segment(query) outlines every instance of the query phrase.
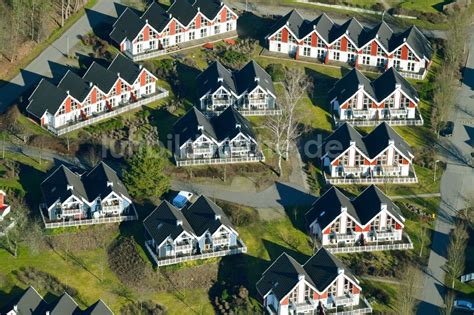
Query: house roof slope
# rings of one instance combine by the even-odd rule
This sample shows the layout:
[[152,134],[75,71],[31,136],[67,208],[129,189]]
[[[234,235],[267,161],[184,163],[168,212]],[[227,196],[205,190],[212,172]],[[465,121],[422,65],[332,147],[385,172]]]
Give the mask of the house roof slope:
[[113,26],[113,29],[109,37],[117,43],[121,43],[124,39],[128,38],[130,40],[134,39],[138,35],[145,25],[145,21],[140,18],[131,8],[127,7],[125,10],[116,21]]
[[41,118],[47,110],[51,115],[56,113],[66,98],[68,96],[64,90],[58,88],[54,85],[45,79],[42,79],[33,93],[29,98],[30,102],[27,107],[26,110],[37,118]]

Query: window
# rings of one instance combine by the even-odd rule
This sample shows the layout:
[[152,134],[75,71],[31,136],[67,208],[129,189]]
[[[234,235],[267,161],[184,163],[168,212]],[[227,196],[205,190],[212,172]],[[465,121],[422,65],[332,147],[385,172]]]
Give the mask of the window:
[[200,34],[201,38],[204,37],[208,36],[207,35],[207,30],[206,28],[202,28],[200,31]]
[[352,43],[348,42],[347,47],[348,52],[356,52],[356,50],[354,46],[353,47]]
[[321,59],[324,58],[324,52],[325,54],[324,50],[322,50],[318,49],[317,52],[317,58]]
[[415,61],[416,59],[415,55],[409,50],[408,53],[408,60],[411,61]]
[[157,41],[154,40],[150,41],[150,48],[151,50],[155,50],[156,48],[156,42]]
[[377,216],[374,220],[371,225],[371,229],[374,230],[380,230],[380,216]]
[[227,10],[226,21],[228,21],[232,20],[233,15],[231,11],[229,10]]
[[402,50],[401,48],[399,49],[396,51],[395,50],[394,56],[395,58],[400,59],[401,59],[401,54]]
[[394,219],[390,216],[387,216],[386,223],[386,229],[389,230],[393,230],[395,229],[395,225],[396,223]]
[[313,297],[313,293],[314,291],[307,285],[305,285],[305,297],[309,299],[312,299]]
[[293,302],[293,303],[297,302],[298,298],[298,287],[296,288],[290,293],[289,297],[289,301],[290,303]]
[[407,71],[409,71],[414,72],[415,70],[415,63],[411,62],[408,62],[407,65]]
[[208,27],[209,25],[209,21],[206,19],[202,19],[201,22],[201,27]]
[[162,41],[162,46],[165,47],[169,46],[169,38],[164,38]]
[[395,165],[402,164],[404,159],[398,152],[399,151],[396,151],[394,152],[393,163],[391,164]]
[[154,37],[154,33],[152,29],[150,27],[149,32],[149,38],[153,38]]
[[354,109],[358,108],[357,107],[357,96],[353,97],[351,100],[350,98],[349,104],[349,108]]
[[65,114],[65,106],[61,106],[59,110],[58,115],[62,115]]
[[320,48],[326,48],[326,46],[323,41],[319,38],[318,37],[317,43],[317,47]]
[[336,220],[333,224],[333,225],[331,229],[332,230],[336,233],[340,233],[341,229],[340,219]]
[[137,52],[140,53],[142,52],[142,44],[138,44],[137,47]]
[[226,25],[226,30],[227,32],[232,31],[233,27],[232,28],[232,23],[230,22],[229,21]]
[[215,25],[214,28],[214,34],[219,34],[220,32],[220,25]]
[[410,100],[402,94],[400,98],[400,107],[401,109],[405,109],[405,108],[409,107],[410,104]]
[[139,42],[144,40],[144,38],[143,34],[140,34],[138,37],[137,41],[139,41]]
[[366,46],[365,46],[362,51],[362,54],[370,55],[371,51],[371,46],[370,44]]
[[341,40],[339,40],[333,45],[332,49],[337,50],[341,50]]
[[176,33],[180,33],[183,32],[183,29],[181,25],[177,23],[176,26]]
[[281,44],[282,43],[277,43],[277,51],[280,52],[281,52],[281,47],[282,49]]
[[151,85],[147,85],[145,88],[145,94],[149,95],[150,94],[152,93],[152,87]]
[[309,57],[311,53],[311,48],[309,47],[304,47],[303,50],[303,54],[304,56],[308,56]]
[[190,25],[189,28],[191,30],[196,28],[196,24],[194,20]]
[[177,35],[176,38],[176,44],[178,44],[182,42],[182,35]]
[[354,164],[355,166],[359,166],[363,165],[364,158],[360,154],[356,153],[354,157]]
[[370,63],[370,57],[368,56],[364,56],[366,55],[362,56],[362,64],[367,65],[371,64]]
[[306,45],[311,46],[311,42],[312,42],[311,36],[309,36],[305,38],[304,41],[304,45]]
[[368,96],[364,95],[363,102],[363,109],[366,110],[370,107],[371,103],[371,99]]
[[333,53],[334,57],[334,60],[340,60],[340,52],[335,52]]
[[377,55],[380,56],[384,56],[385,54],[382,48],[380,47],[382,46],[378,46],[377,49]]
[[352,53],[351,53],[349,54],[348,55],[348,62],[355,62],[356,58],[356,55]]
[[335,282],[335,283],[331,285],[328,291],[329,295],[332,296],[336,296],[337,294],[337,282]]
[[385,61],[384,58],[377,58],[377,66],[379,67],[383,67],[385,65]]
[[195,32],[193,31],[188,34],[188,39],[190,40],[194,40],[195,38]]
[[395,106],[395,96],[394,95],[390,96],[387,100],[386,99],[385,106],[389,108],[394,108]]
[[276,34],[275,37],[275,41],[277,41],[281,42],[282,40],[282,32],[280,32]]
[[353,284],[347,279],[344,279],[344,293],[351,293],[353,288]]
[[393,63],[393,67],[397,70],[399,70],[400,66],[400,60],[394,60]]
[[355,232],[356,228],[356,224],[353,220],[348,217],[347,218],[347,229],[352,232]]

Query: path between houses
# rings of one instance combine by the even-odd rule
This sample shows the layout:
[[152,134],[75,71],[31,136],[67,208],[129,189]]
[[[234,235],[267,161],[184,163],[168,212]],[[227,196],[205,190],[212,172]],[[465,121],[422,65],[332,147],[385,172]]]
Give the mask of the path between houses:
[[100,0],[89,10],[59,38],[49,46],[34,60],[15,77],[8,83],[0,87],[0,112],[2,112],[17,100],[21,96],[22,96],[30,90],[44,77],[52,78],[62,76],[67,69],[64,65],[67,64],[67,46],[72,47],[79,43],[80,39],[80,35],[86,34],[96,27],[113,22],[113,18],[117,16],[115,4],[120,2],[120,0]]

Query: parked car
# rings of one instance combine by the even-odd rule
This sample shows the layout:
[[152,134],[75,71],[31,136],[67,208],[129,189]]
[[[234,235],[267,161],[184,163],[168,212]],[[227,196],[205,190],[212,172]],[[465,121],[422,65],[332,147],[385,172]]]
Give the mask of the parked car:
[[191,200],[192,196],[193,198],[193,193],[185,191],[180,191],[177,195],[173,200],[172,203],[176,208],[181,209],[185,207]]
[[471,302],[464,300],[455,300],[454,303],[454,308],[457,309],[462,310],[473,311],[474,313],[474,304]]
[[448,137],[452,136],[454,128],[454,122],[450,121],[448,121],[445,125],[443,129],[440,131],[440,135],[444,137]]

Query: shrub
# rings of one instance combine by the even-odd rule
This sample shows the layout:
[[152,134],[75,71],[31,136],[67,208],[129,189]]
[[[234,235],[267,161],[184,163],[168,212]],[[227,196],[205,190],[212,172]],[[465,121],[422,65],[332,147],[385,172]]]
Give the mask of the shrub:
[[245,54],[235,50],[226,50],[223,54],[221,58],[221,61],[225,64],[229,66],[234,67],[240,65],[241,65],[247,62],[249,58],[248,55]]
[[271,76],[273,81],[276,82],[280,82],[284,80],[285,74],[285,70],[282,64],[271,64],[267,66],[266,70],[270,75]]
[[33,285],[36,289],[46,291],[58,295],[62,294],[66,291],[71,297],[75,297],[79,294],[77,290],[67,285],[60,282],[58,278],[46,272],[38,270],[33,267],[22,267],[14,273],[19,281],[26,285]]
[[258,213],[254,209],[235,204],[233,204],[221,201],[217,201],[217,204],[223,209],[224,213],[228,216],[231,221],[233,225],[240,226],[245,226],[249,225],[258,221]]
[[125,285],[135,287],[141,283],[146,277],[146,264],[138,252],[134,238],[122,237],[117,240],[114,244],[112,244],[107,253],[109,266],[110,268]]
[[162,315],[167,313],[165,308],[164,307],[149,300],[146,301],[130,303],[124,306],[120,309],[120,313],[123,315]]

